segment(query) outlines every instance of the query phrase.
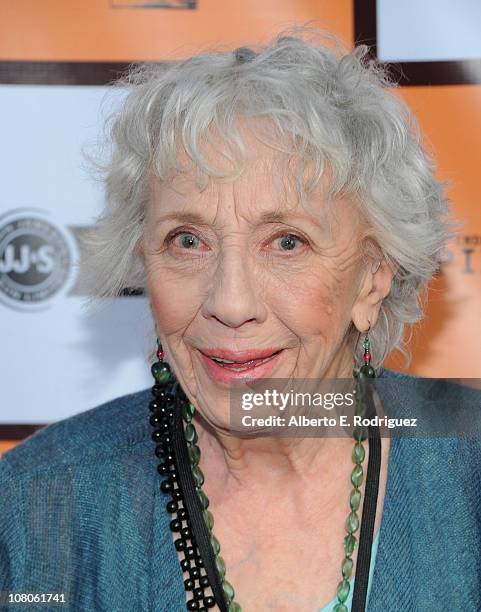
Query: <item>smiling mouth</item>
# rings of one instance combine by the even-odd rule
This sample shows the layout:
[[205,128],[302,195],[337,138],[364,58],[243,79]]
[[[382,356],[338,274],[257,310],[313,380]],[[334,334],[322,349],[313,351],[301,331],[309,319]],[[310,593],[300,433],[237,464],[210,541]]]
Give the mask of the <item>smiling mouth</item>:
[[218,357],[207,355],[206,356],[213,361],[218,365],[227,370],[235,372],[242,372],[259,366],[269,361],[274,357],[281,352],[282,349],[278,349],[280,350],[274,352],[269,356],[258,359],[252,359],[244,361],[234,361]]

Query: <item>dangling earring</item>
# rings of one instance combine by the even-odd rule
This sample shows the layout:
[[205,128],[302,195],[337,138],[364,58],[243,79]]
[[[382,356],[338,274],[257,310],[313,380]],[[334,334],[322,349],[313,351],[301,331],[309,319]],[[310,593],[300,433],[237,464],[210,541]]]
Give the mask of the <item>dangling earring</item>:
[[169,365],[163,361],[165,354],[161,343],[158,337],[157,340],[157,350],[156,354],[158,361],[154,363],[151,367],[151,372],[158,385],[164,385],[167,383],[172,381],[173,377],[171,370]]
[[375,378],[375,371],[371,364],[372,357],[371,352],[370,345],[369,332],[371,328],[370,322],[368,320],[369,326],[367,330],[366,329],[365,336],[363,342],[363,347],[364,351],[363,358],[363,365],[359,368],[355,368],[353,371],[353,376],[356,378]]

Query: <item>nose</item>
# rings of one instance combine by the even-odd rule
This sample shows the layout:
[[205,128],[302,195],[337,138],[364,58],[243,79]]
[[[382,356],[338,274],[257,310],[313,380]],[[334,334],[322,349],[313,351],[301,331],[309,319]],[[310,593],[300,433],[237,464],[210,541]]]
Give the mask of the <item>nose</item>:
[[226,326],[233,328],[238,328],[249,322],[262,323],[268,314],[262,301],[260,289],[257,285],[254,272],[245,253],[237,249],[223,254],[216,269],[209,292],[203,305],[202,312],[203,316],[209,319],[214,319]]

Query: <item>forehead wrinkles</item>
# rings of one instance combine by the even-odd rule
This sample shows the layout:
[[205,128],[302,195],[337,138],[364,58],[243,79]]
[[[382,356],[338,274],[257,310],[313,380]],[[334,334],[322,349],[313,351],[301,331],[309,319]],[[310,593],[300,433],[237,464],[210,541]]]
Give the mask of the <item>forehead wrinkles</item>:
[[195,183],[195,177],[191,174],[177,175],[172,181],[167,184],[165,193],[170,201],[179,205],[179,209],[184,210],[190,208],[200,209],[208,221],[220,227],[230,223],[234,219],[238,221],[242,218],[250,224],[255,223],[260,214],[267,212],[293,211],[296,207],[297,203],[293,197],[289,198],[289,185],[285,178],[285,173],[280,170],[284,165],[281,160],[277,160],[267,157],[258,157],[250,162],[237,179],[227,178],[223,179],[211,178],[203,189],[199,189]]
[[233,201],[235,205],[234,212],[238,217],[244,217],[248,221],[252,219],[256,220],[259,215],[266,212],[289,214],[294,220],[296,213],[320,224],[323,233],[334,236],[338,218],[335,202],[329,203],[325,198],[325,185],[320,182],[308,193],[306,202],[300,200],[296,186],[298,161],[295,156],[288,155],[284,152],[275,151],[273,155],[254,157],[238,179],[233,184]]
[[204,188],[200,189],[196,182],[195,167],[187,172],[178,173],[167,182],[163,182],[153,179],[155,185],[164,191],[159,199],[160,207],[166,199],[180,210],[199,209],[205,216],[207,222],[223,226],[230,223],[233,217],[238,221],[242,218],[249,224],[254,224],[260,213],[267,211],[277,213],[283,212],[290,213],[295,217],[296,210],[323,225],[323,233],[335,237],[337,221],[336,207],[325,201],[323,194],[324,186],[320,184],[310,192],[306,207],[299,200],[296,188],[296,174],[297,160],[295,156],[261,145],[262,146],[249,148],[245,167],[237,178],[210,178]]
[[259,157],[247,167],[238,179],[232,185],[232,198],[234,214],[238,220],[242,218],[249,223],[255,223],[262,212],[280,212],[288,208],[286,183],[274,157]]

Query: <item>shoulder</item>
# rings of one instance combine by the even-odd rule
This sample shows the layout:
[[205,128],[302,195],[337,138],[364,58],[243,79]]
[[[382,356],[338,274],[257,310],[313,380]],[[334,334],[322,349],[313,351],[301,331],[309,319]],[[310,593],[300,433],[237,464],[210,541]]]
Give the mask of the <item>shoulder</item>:
[[405,389],[413,388],[418,392],[425,392],[429,393],[429,397],[441,400],[455,397],[479,403],[481,400],[481,387],[479,384],[479,379],[468,379],[437,377],[424,377],[412,374],[409,374],[386,368],[380,368],[379,374],[377,380],[387,381],[395,386],[400,382],[406,385],[398,385],[400,389],[404,386]]
[[[481,389],[475,387],[467,380],[439,378],[427,378],[403,373],[392,370],[384,369],[380,373],[378,390],[386,414],[391,417],[401,417],[416,420],[416,427],[410,429],[393,427],[392,436],[395,446],[405,450],[404,457],[405,462],[419,467],[419,473],[423,472],[435,462],[443,466],[449,460],[449,469],[465,474],[471,473],[474,481],[481,479],[481,470],[479,461],[481,454]],[[453,479],[453,485],[457,482]]]
[[378,378],[386,379],[401,380],[415,380],[420,378],[419,376],[405,373],[390,369],[389,368],[381,367],[378,374]]
[[[455,416],[458,421],[463,412],[470,411],[472,417],[478,416],[481,409],[481,388],[478,380],[468,379],[431,378],[402,373],[397,371],[382,368],[376,381],[377,388],[385,392],[390,401],[407,404],[412,409],[421,406],[423,411],[430,410],[436,410],[435,414],[443,414],[443,419],[447,416]],[[473,434],[472,430],[466,433]],[[454,433],[460,433],[457,429]]]
[[168,513],[164,511],[165,495],[161,492],[148,406],[151,394],[149,389],[120,397],[43,428],[3,456],[0,463],[0,591],[63,593],[76,609],[124,610],[126,601],[137,601],[139,610],[150,609],[152,601],[160,601],[158,610],[177,609],[170,601],[183,595],[178,586],[169,586],[176,567],[176,558],[170,547],[172,542]]
[[149,440],[150,427],[148,417],[148,405],[151,390],[147,389],[119,397],[68,418],[53,423],[37,431],[15,447],[4,454],[0,460],[0,482],[10,476],[16,479],[30,475],[64,469],[81,462],[103,461],[106,457],[113,456],[118,452],[125,453],[131,452],[138,446]]

